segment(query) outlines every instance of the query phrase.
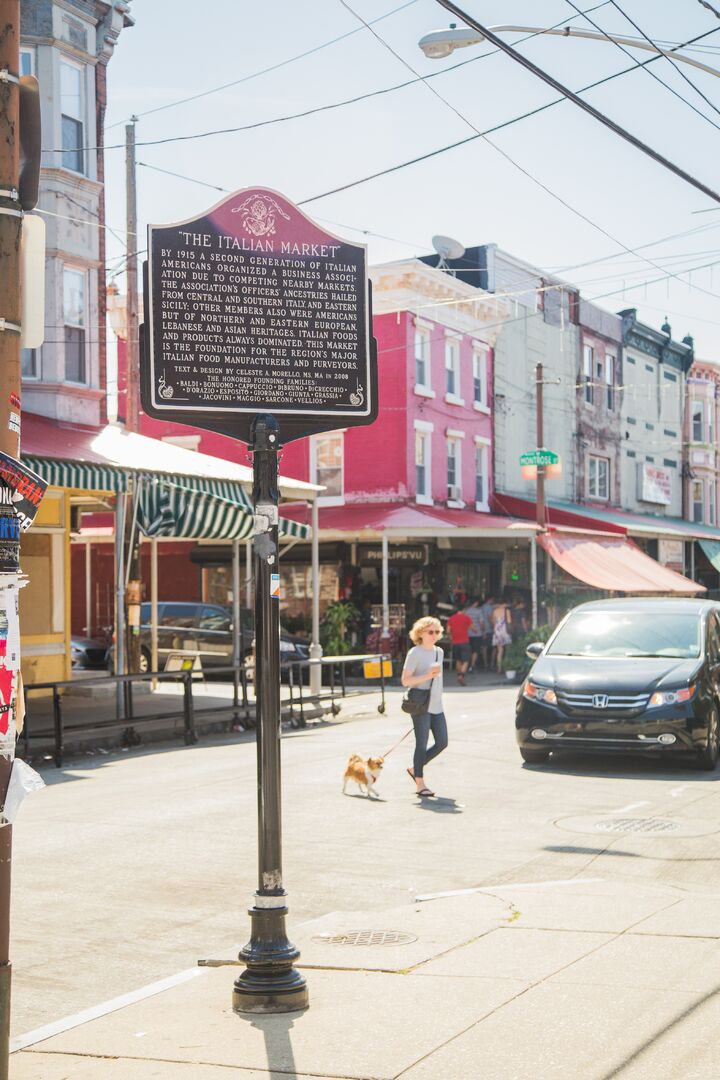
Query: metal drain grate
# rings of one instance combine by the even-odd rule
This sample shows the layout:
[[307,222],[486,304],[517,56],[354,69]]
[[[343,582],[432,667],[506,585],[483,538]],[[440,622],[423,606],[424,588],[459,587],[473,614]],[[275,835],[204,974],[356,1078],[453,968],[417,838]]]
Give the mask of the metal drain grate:
[[324,933],[313,936],[313,940],[319,943],[337,945],[366,946],[383,946],[408,944],[418,940],[416,936],[405,932],[393,930],[359,930],[337,933]]
[[597,831],[623,833],[664,833],[677,831],[679,826],[677,822],[665,819],[653,818],[620,818],[616,819],[601,819],[594,824]]

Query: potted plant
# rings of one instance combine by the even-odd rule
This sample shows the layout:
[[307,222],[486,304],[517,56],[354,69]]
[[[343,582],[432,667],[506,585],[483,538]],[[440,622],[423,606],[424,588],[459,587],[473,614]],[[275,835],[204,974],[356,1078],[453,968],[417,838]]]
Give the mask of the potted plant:
[[324,652],[330,655],[339,656],[348,654],[351,648],[347,638],[347,630],[359,617],[359,611],[352,603],[345,601],[338,601],[331,604],[327,609],[324,615],[321,626],[321,642]]
[[509,681],[522,682],[532,666],[532,660],[527,656],[526,647],[533,642],[546,642],[549,638],[554,629],[550,624],[532,629],[512,642],[505,650],[502,666]]

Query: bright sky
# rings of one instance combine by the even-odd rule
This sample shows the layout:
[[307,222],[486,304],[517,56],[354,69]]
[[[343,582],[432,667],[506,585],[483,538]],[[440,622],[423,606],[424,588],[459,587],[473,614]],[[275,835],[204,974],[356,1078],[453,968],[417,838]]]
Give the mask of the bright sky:
[[[274,187],[295,202],[308,199],[485,130],[556,98],[557,94],[511,60],[483,45],[461,49],[445,60],[428,60],[416,46],[420,36],[453,20],[435,0],[281,0],[259,5],[227,0],[133,0],[135,26],[123,32],[108,71],[107,145],[124,144],[124,122],[136,113],[140,228],[201,214],[228,192],[255,185]],[[452,235],[467,246],[489,242],[581,286],[584,295],[614,310],[635,306],[643,320],[659,328],[667,313],[676,339],[692,332],[699,357],[720,361],[720,206],[640,153],[567,101],[490,136],[495,147],[482,137],[420,163],[308,204],[305,211],[335,232],[357,241],[365,230],[372,264],[427,253],[434,233]],[[677,65],[710,101],[710,105],[663,59],[587,93],[587,100],[708,186],[719,189],[720,79],[685,65]],[[639,37],[622,10],[655,42],[678,42],[716,31],[685,52],[720,71],[720,20],[697,0],[620,0],[620,4],[574,0],[604,32]],[[630,66],[633,61],[611,43],[536,36],[518,47],[532,60],[574,90]],[[468,10],[485,25],[550,26],[570,19],[570,26],[593,30],[567,0],[466,0]],[[124,149],[106,150],[107,220],[123,241],[125,220]],[[416,80],[419,76],[435,78],[311,116],[270,124],[265,122]],[[194,140],[143,146],[144,142],[260,123],[266,126]],[[121,266],[122,243],[108,236],[109,268]],[[700,116],[647,73],[653,72],[707,117]],[[356,16],[373,23],[374,35]],[[164,174],[160,168],[201,183]],[[524,35],[505,34],[508,43]]]

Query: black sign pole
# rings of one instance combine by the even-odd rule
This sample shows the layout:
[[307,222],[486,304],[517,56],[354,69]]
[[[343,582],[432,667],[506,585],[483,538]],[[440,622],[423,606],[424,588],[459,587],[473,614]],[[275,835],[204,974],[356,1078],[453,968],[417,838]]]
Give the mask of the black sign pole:
[[258,828],[258,887],[251,910],[251,938],[238,956],[247,966],[235,982],[233,990],[233,1009],[238,1012],[276,1013],[308,1008],[308,989],[304,978],[293,966],[300,953],[288,939],[286,931],[287,898],[282,879],[281,795],[280,643],[278,539],[279,510],[278,471],[279,429],[274,416],[262,415],[255,418],[251,429],[253,462],[255,622],[256,628],[255,675],[257,730]]

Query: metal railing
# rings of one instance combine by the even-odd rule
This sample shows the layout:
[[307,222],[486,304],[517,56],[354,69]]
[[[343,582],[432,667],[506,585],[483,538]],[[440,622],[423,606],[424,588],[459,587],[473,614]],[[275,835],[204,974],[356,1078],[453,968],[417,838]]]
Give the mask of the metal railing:
[[[293,726],[306,727],[305,709],[310,707],[315,708],[323,702],[330,702],[330,711],[336,716],[340,710],[337,700],[366,695],[378,692],[378,686],[361,686],[348,689],[347,682],[347,667],[352,664],[371,662],[379,662],[379,677],[381,701],[377,707],[379,713],[384,714],[386,710],[386,704],[384,662],[391,659],[388,654],[368,654],[328,657],[291,662],[287,665],[289,676],[289,705],[290,721]],[[304,688],[302,673],[317,666],[329,672],[329,685],[327,691],[323,692],[322,687],[320,694],[312,694],[308,687]],[[340,692],[336,688],[336,668],[339,668]]]
[[[213,674],[233,673],[233,698],[229,702],[198,709],[193,696],[193,682],[198,676],[193,670],[100,675],[81,680],[66,680],[25,685],[26,711],[21,741],[25,758],[29,758],[31,738],[46,740],[51,734],[54,745],[53,761],[57,768],[63,765],[65,737],[118,728],[123,726],[134,727],[139,724],[182,720],[185,745],[194,745],[197,741],[195,722],[197,716],[210,713],[214,715],[230,712],[246,728],[254,726],[254,717],[250,709],[245,668],[242,664],[239,669],[234,666],[214,668]],[[63,691],[72,688],[107,684],[123,685],[123,709],[110,718],[74,719],[67,722],[64,715]],[[183,684],[182,709],[168,712],[136,714],[132,684],[148,682],[153,680]],[[48,730],[46,726],[35,732],[30,697],[33,693],[48,691],[52,694],[52,730]]]

